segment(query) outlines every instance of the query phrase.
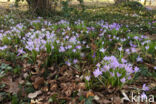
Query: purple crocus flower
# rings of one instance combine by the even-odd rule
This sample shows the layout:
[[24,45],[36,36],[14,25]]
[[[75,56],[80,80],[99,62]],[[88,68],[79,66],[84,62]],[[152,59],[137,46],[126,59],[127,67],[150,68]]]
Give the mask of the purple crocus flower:
[[133,70],[131,66],[126,65],[125,68],[125,69],[127,72],[128,73],[133,73]]
[[69,66],[71,66],[71,63],[68,61],[64,62]]
[[111,76],[114,77],[115,76],[114,73],[110,72]]
[[130,76],[128,76],[128,80],[129,80],[133,77]]
[[74,49],[71,51],[75,53],[76,51],[76,49]]
[[104,65],[103,69],[105,70],[103,71],[109,71],[110,67],[109,65]]
[[100,67],[100,63],[96,63],[98,64],[95,66]]
[[136,60],[138,61],[136,62],[142,62],[143,60],[139,55]]
[[86,76],[85,78],[88,82],[90,80],[90,76]]
[[39,51],[39,47],[36,47],[35,49],[38,53]]
[[65,48],[62,46],[60,46],[59,52],[65,52]]
[[149,48],[149,46],[146,46],[145,49],[148,50]]
[[137,68],[136,66],[134,69],[135,72],[138,72],[139,70],[138,66]]
[[81,49],[81,46],[79,45],[75,47],[78,49]]
[[109,41],[112,41],[112,39],[109,39]]
[[17,56],[22,55],[20,54],[25,54],[25,50],[24,52],[22,47],[21,49],[18,49],[17,53],[18,52]]
[[1,47],[0,46],[0,50],[4,50],[8,47],[6,45]]
[[131,48],[131,52],[133,53],[137,52],[136,48]]
[[106,50],[107,49],[102,48],[101,50],[100,48],[100,52],[104,53]]
[[137,40],[138,38],[138,36],[135,36],[134,39]]
[[126,60],[122,58],[122,60],[121,58],[122,63],[127,63],[127,60]]
[[95,78],[96,77],[97,77],[103,73],[98,69],[100,68],[97,68],[93,73]]
[[78,61],[79,60],[75,59],[73,61],[74,64],[78,63]]
[[118,71],[117,73],[117,77],[120,77],[121,75]]
[[123,83],[127,82],[126,81],[125,77],[124,76],[123,78],[119,80]]
[[119,62],[117,61],[112,61],[111,64],[111,68],[115,68],[114,69],[120,66]]
[[142,89],[144,91],[148,91],[149,89],[148,85],[147,87],[146,84],[143,84]]
[[124,49],[121,47],[117,49],[120,51],[122,51]]
[[127,54],[130,54],[130,49],[127,49],[125,50]]
[[96,54],[95,51],[92,57],[93,58],[95,58]]

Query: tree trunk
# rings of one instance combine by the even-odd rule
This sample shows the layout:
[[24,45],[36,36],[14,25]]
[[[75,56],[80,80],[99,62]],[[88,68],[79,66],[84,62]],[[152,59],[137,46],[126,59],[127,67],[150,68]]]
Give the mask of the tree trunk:
[[144,5],[146,5],[147,0],[144,0]]
[[150,6],[152,4],[152,0],[150,0]]
[[51,9],[51,7],[50,0],[26,0],[29,6],[29,10],[30,8],[33,12],[38,14],[39,15],[43,15],[41,16],[46,15],[47,15]]

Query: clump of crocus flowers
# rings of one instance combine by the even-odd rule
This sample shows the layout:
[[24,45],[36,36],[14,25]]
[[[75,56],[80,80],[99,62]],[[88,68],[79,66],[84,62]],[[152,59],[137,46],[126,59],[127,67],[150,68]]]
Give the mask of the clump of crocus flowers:
[[123,59],[119,60],[114,56],[105,56],[101,62],[96,65],[96,68],[93,73],[94,77],[107,87],[109,86],[114,87],[116,86],[121,87],[128,81],[132,79],[133,74],[134,74],[139,71],[139,68],[137,67],[132,67],[134,66],[126,61],[128,60]]

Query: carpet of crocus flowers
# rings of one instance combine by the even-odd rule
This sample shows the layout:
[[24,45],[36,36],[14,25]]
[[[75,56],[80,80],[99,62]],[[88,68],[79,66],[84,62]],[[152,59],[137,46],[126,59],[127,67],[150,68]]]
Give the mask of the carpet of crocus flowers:
[[[86,22],[82,20],[77,20],[72,23],[67,20],[61,20],[57,22],[52,22],[41,17],[29,21],[29,19],[16,23],[13,17],[9,15],[5,15],[2,19],[8,23],[0,24],[3,27],[7,27],[7,29],[0,29],[0,68],[1,85],[0,86],[1,91],[0,96],[0,102],[4,103],[12,99],[13,104],[17,104],[20,102],[31,102],[31,104],[46,104],[50,103],[57,104],[84,104],[91,104],[92,102],[101,104],[112,103],[120,104],[120,97],[123,98],[120,91],[127,90],[123,93],[129,93],[133,90],[138,90],[144,100],[145,100],[149,93],[156,94],[155,87],[156,89],[155,81],[155,77],[151,78],[151,76],[156,76],[156,41],[151,40],[148,36],[141,34],[132,32],[128,25],[117,23],[109,23],[103,20]],[[156,22],[156,21],[152,21],[153,26]],[[20,75],[20,79],[16,77]],[[8,89],[7,85],[11,85]],[[151,23],[146,24],[151,26]],[[10,74],[13,71],[14,75]],[[134,85],[138,84],[138,86]]]

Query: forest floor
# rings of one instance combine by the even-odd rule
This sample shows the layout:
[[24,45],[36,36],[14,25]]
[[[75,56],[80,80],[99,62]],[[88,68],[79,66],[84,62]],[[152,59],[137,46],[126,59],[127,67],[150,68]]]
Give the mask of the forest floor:
[[[120,5],[116,6],[112,5],[101,7],[89,6],[91,7],[86,6],[85,11],[80,7],[72,7],[67,9],[67,11],[55,11],[51,16],[39,17],[28,11],[26,5],[16,8],[10,4],[2,3],[0,6],[0,80],[0,103],[3,104],[131,104],[140,103],[144,104],[149,102],[156,103],[156,30],[156,15],[155,10],[150,10],[146,8],[137,8],[137,6],[128,6]],[[127,95],[129,99],[122,101],[124,95]],[[139,97],[138,99],[132,100],[133,95]]]

